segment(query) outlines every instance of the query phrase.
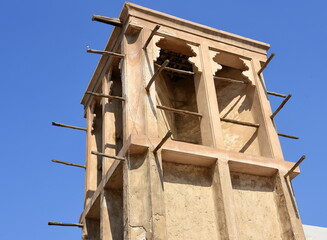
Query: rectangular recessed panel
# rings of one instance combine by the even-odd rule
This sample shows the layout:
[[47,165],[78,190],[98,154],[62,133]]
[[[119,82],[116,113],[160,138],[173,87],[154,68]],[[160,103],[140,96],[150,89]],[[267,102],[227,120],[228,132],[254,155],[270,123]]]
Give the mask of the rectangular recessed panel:
[[163,162],[164,180],[164,186],[166,213],[166,219],[168,239],[173,240],[197,240],[201,239],[210,240],[214,240],[218,239],[217,233],[216,210],[213,199],[212,178],[212,174],[211,169],[197,166]]
[[276,203],[274,189],[275,191],[275,181],[274,177],[257,176],[241,173],[231,172],[231,178],[232,182],[235,211],[236,223],[238,229],[239,239],[244,239],[259,240],[266,239],[273,240],[282,239],[282,228],[280,222],[278,207]]

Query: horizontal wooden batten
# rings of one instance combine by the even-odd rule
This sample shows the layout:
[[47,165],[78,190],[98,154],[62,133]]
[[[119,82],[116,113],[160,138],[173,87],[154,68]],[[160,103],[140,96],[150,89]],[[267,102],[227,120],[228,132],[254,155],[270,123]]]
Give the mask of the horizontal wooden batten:
[[81,228],[85,225],[78,223],[70,223],[54,222],[48,222],[48,225],[64,226],[70,226],[79,227]]
[[228,78],[222,77],[214,76],[214,79],[217,80],[227,81],[230,82],[244,84],[249,84],[249,82],[245,80],[241,80]]
[[109,17],[98,15],[93,15],[92,17],[92,21],[95,21],[111,25],[119,27],[123,27],[121,26],[123,25],[120,19],[119,18],[115,18]]
[[122,161],[127,160],[123,157],[121,157],[107,154],[103,153],[95,152],[96,151],[91,151],[91,154],[104,157],[111,158],[115,159],[116,160],[120,160]]
[[55,126],[69,128],[78,130],[87,131],[87,130],[86,128],[78,127],[70,125],[58,123],[56,122],[52,122],[52,125]]
[[221,121],[232,123],[246,126],[254,127],[259,128],[260,125],[259,124],[247,122],[236,120],[225,118],[220,118]]
[[113,52],[98,50],[90,49],[88,47],[86,51],[89,53],[99,54],[103,55],[107,55],[120,58],[124,58],[125,56],[125,55]]
[[106,98],[111,99],[119,100],[122,101],[126,101],[126,98],[117,96],[109,95],[98,93],[93,92],[89,91],[88,91],[84,94],[88,94],[93,96]]
[[162,110],[174,112],[180,114],[189,115],[198,117],[202,117],[202,114],[198,113],[185,110],[182,110],[168,107],[159,105],[157,105],[157,108]]
[[87,166],[83,165],[67,162],[53,159],[51,161],[53,162],[67,165],[72,166],[83,168],[85,169],[86,167]]

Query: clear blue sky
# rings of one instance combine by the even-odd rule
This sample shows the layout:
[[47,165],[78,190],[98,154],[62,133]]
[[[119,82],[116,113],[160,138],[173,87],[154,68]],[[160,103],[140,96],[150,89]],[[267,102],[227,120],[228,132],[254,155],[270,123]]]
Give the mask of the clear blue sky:
[[[84,174],[82,169],[51,163],[52,158],[84,164],[85,158],[85,133],[74,130],[52,127],[50,122],[55,121],[81,126],[85,126],[82,106],[79,102],[99,59],[98,55],[87,54],[85,50],[86,44],[96,49],[103,49],[112,29],[111,26],[91,21],[91,14],[100,14],[117,18],[123,5],[123,1],[115,0],[99,0],[95,1],[75,0],[32,0],[28,1],[2,0],[0,6],[1,51],[0,55],[1,123],[1,163],[0,186],[1,190],[0,205],[0,238],[4,240],[29,239],[37,240],[80,239],[80,230],[75,228],[47,226],[47,221],[77,222],[83,207]],[[327,2],[322,0],[303,1],[263,1],[255,0],[207,1],[173,0],[157,1],[135,0],[135,3],[196,22],[271,44],[271,52],[275,52],[276,56],[264,73],[268,90],[294,95],[291,100],[276,118],[278,131],[301,136],[300,140],[281,139],[285,157],[289,161],[295,161],[306,153],[307,159],[301,166],[302,173],[293,182],[299,208],[303,223],[327,227],[327,202],[326,175],[327,161],[325,152],[327,131],[326,93],[327,19]],[[275,99],[272,103],[275,108],[281,99]]]

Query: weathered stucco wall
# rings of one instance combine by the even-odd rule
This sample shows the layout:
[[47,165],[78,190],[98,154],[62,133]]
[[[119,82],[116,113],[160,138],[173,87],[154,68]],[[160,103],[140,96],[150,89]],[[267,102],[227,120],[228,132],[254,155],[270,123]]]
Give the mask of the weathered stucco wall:
[[168,239],[173,240],[200,240],[198,239],[214,240],[219,239],[217,232],[217,225],[215,217],[216,208],[215,208],[213,199],[212,180],[212,174],[210,169],[201,167],[163,162],[164,179],[166,214],[166,219]]
[[245,239],[258,240],[267,239],[271,240],[276,239],[282,239],[282,228],[279,219],[279,214],[274,195],[275,181],[270,177],[257,176],[232,172],[231,176],[233,191],[233,195],[235,203],[235,210],[237,226],[239,235],[239,239]]

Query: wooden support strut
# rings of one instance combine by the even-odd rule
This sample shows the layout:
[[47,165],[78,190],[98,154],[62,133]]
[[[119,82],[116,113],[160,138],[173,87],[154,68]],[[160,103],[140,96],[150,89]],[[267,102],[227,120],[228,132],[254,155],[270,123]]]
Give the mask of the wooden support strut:
[[153,153],[156,153],[163,145],[170,137],[172,135],[172,131],[170,130],[169,130],[164,137],[160,142],[155,148],[153,151]]
[[109,158],[113,158],[113,159],[122,161],[127,160],[123,157],[122,157],[111,155],[106,154],[93,151],[91,151],[91,154],[95,155]]
[[85,169],[86,167],[87,166],[83,165],[67,162],[58,160],[52,159],[54,160],[50,160],[53,162],[67,165],[72,166],[83,168]]
[[87,131],[87,130],[88,129],[79,127],[63,124],[55,122],[52,122],[52,124],[53,126],[64,127],[73,129]]
[[168,107],[164,106],[157,105],[157,108],[160,109],[167,111],[175,112],[176,113],[181,114],[194,116],[198,117],[202,117],[202,114],[198,113],[185,110],[182,110]]
[[246,126],[254,127],[259,128],[260,125],[255,123],[246,122],[230,119],[224,118],[220,118],[221,121],[230,122],[228,123],[233,123]]
[[271,116],[271,119],[273,119],[277,114],[284,106],[292,96],[290,93],[283,101],[280,105],[274,112]]
[[265,92],[270,95],[276,96],[284,98],[288,97],[287,96],[287,95],[274,92],[269,91]]
[[299,137],[291,135],[284,134],[282,133],[278,133],[278,136],[280,136],[293,139],[299,139]]
[[284,178],[288,178],[286,177],[289,176],[303,161],[303,159],[304,161],[306,157],[304,154],[294,165],[284,176]]
[[[165,67],[164,70],[165,70],[178,73],[185,74],[193,75],[195,74],[194,72],[182,70],[168,67]],[[159,66],[161,65],[157,64],[155,65]]]
[[268,65],[275,55],[275,53],[272,53],[270,56],[258,72],[258,74],[259,76]]
[[143,50],[146,50],[147,47],[150,42],[155,34],[156,34],[160,27],[160,25],[156,25],[154,29],[152,31],[149,37],[145,43],[143,47]]
[[84,94],[88,94],[94,96],[107,98],[112,99],[123,101],[126,101],[126,98],[117,96],[109,95],[98,93],[93,92],[89,91],[88,91]]
[[78,223],[69,223],[53,222],[48,222],[48,225],[64,226],[70,226],[79,227],[81,228],[85,225]]
[[122,27],[123,24],[122,23],[120,19],[118,18],[114,18],[98,15],[93,15],[92,17],[92,21],[96,21],[101,22],[107,24],[114,25],[112,26]]
[[147,92],[148,92],[152,84],[156,79],[164,68],[168,65],[170,61],[168,59],[164,61],[164,62],[154,74],[151,78],[146,87],[147,88],[145,88]]
[[232,82],[237,83],[244,84],[248,84],[250,83],[244,80],[233,79],[229,78],[214,76],[214,79]]
[[90,53],[100,54],[103,55],[107,55],[120,58],[124,58],[125,56],[125,55],[113,52],[98,50],[96,50],[88,48],[87,49],[86,51]]

